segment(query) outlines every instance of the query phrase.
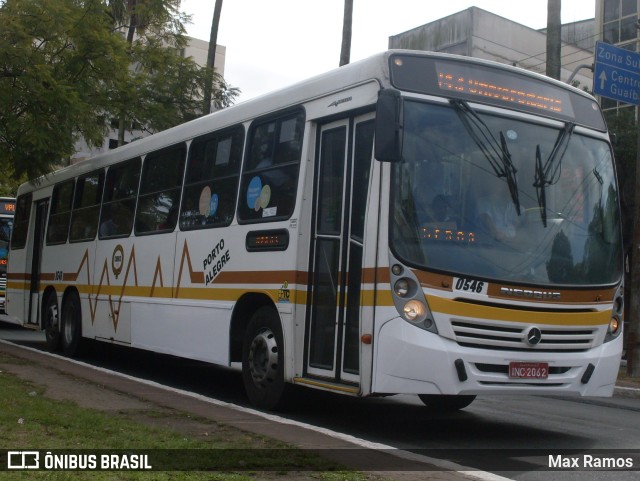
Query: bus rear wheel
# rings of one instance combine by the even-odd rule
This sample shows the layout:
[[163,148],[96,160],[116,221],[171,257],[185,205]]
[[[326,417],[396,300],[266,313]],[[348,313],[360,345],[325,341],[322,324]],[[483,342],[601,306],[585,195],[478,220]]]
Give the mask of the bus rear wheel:
[[65,298],[62,305],[61,322],[61,340],[63,353],[67,356],[71,357],[78,354],[82,336],[82,320],[80,300],[76,291],[71,291]]
[[462,409],[470,405],[475,400],[476,396],[474,395],[429,395],[423,394],[418,397],[429,409],[440,412],[455,411]]
[[55,352],[59,350],[61,341],[60,336],[60,324],[57,297],[52,291],[47,297],[43,310],[45,338],[47,350],[51,352]]
[[260,408],[271,410],[275,410],[284,408],[286,390],[284,379],[284,344],[282,330],[277,312],[272,306],[266,306],[257,310],[252,317],[246,330],[243,342],[242,363],[242,373],[244,386],[248,397],[252,404]]

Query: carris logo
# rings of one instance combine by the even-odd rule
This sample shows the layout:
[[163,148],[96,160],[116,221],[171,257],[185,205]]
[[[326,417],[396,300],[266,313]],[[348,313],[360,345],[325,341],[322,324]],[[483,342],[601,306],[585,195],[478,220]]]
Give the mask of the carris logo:
[[513,297],[528,299],[541,300],[548,300],[555,301],[560,300],[561,296],[561,292],[543,291],[522,289],[518,289],[503,287],[499,290],[501,294],[506,296]]
[[338,107],[340,104],[352,101],[352,97],[347,97],[345,98],[333,101],[328,107]]

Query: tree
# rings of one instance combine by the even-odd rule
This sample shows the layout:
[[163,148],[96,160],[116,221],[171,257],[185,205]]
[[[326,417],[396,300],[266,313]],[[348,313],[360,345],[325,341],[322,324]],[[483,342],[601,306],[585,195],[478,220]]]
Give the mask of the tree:
[[[199,116],[205,81],[204,70],[181,53],[187,42],[183,23],[187,18],[178,11],[180,0],[0,0],[0,93],[0,173],[17,181],[47,173],[73,154],[76,141],[83,137],[90,147],[101,145],[113,118],[121,118],[123,127],[132,126],[152,132],[164,129]],[[239,90],[228,87],[222,78],[216,78],[213,96],[220,105],[231,105]]]
[[350,63],[350,56],[352,33],[352,22],[353,4],[353,0],[345,0],[344,8],[343,27],[340,60],[339,67]]
[[625,264],[630,267],[625,280],[625,318],[628,322],[625,328],[625,341],[627,353],[627,373],[634,377],[640,377],[640,347],[637,342],[640,338],[640,321],[638,317],[640,310],[640,260],[638,256],[640,241],[640,210],[638,190],[638,152],[640,148],[640,127],[635,118],[636,109],[629,107],[607,112],[607,122],[609,129],[617,137],[613,147],[615,156],[621,201],[624,249],[626,255]]
[[[190,19],[179,10],[181,0],[108,0],[109,12],[112,18],[114,33],[126,32],[127,51],[129,56],[129,75],[124,77],[124,81],[117,85],[114,99],[114,106],[118,105],[117,116],[119,122],[118,135],[118,145],[124,145],[125,130],[139,129],[154,132],[194,118],[199,105],[193,101],[199,96],[199,88],[193,88],[194,84],[202,86],[204,81],[195,62],[191,59],[186,59],[180,55],[187,44],[186,31],[183,24]],[[175,94],[176,98],[167,99],[170,94]]]
[[130,60],[130,74],[124,84],[119,85],[119,95],[113,103],[119,106],[118,115],[119,122],[118,143],[123,145],[126,127],[134,128],[152,133],[195,118],[202,113],[202,96],[207,94],[215,99],[215,105],[219,108],[231,105],[239,93],[238,89],[229,87],[221,76],[201,68],[190,58],[181,55],[187,44],[184,25],[190,18],[179,10],[181,0],[110,0],[109,6],[115,29],[127,32],[126,38]]
[[616,136],[613,146],[619,185],[622,210],[622,222],[624,229],[625,246],[629,246],[631,239],[631,227],[633,226],[635,183],[637,140],[637,132],[638,126],[634,117],[634,108],[624,108],[606,112],[606,120],[610,132]]
[[2,173],[16,179],[27,177],[33,178],[50,170],[51,166],[70,156],[75,142],[82,136],[90,146],[101,144],[106,130],[104,112],[108,112],[111,82],[104,79],[117,78],[117,72],[126,71],[127,59],[122,39],[110,33],[111,26],[104,12],[104,5],[98,0],[85,0],[80,8],[75,0],[6,0],[0,7],[0,21],[3,26],[0,32],[0,156],[3,160]]
[[9,163],[5,162],[0,165],[0,196],[11,197],[15,197],[19,186],[28,179],[25,174],[21,177],[15,178],[12,175],[12,170],[9,169]]

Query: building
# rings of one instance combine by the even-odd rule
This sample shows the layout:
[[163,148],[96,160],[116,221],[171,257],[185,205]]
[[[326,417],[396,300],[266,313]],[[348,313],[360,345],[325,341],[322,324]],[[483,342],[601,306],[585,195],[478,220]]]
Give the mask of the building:
[[[184,57],[192,57],[196,64],[202,67],[206,66],[209,45],[208,41],[198,39],[189,37],[189,42],[187,47],[183,50],[182,55]],[[214,70],[219,74],[224,77],[226,51],[226,47],[221,45],[216,45],[216,53],[214,65],[215,65]]]
[[[544,74],[546,70],[546,32],[533,29],[477,7],[473,7],[389,38],[389,48],[399,48],[436,51],[482,58],[516,66]],[[593,47],[595,43],[593,19],[563,26],[562,37],[563,41],[561,57],[562,61],[561,80],[566,81],[579,66],[585,64],[590,65],[593,61]],[[575,78],[579,87],[592,89],[592,72],[587,69],[580,69]]]
[[[80,140],[76,145],[76,152],[71,158],[70,163],[75,163],[117,147],[118,143],[117,139],[118,135],[117,127],[113,127],[103,141],[102,146],[90,149],[84,140]],[[183,57],[191,57],[198,65],[202,67],[206,66],[208,52],[209,42],[194,38],[189,38],[189,42],[187,46],[181,53]],[[226,52],[226,47],[218,44],[216,48],[215,65],[214,70],[222,76],[224,76],[224,72]],[[127,131],[125,133],[125,142],[127,143],[150,134],[141,130]]]
[[[597,38],[595,31],[595,19],[589,19],[561,25],[561,39],[564,43],[577,46],[585,50],[593,52]],[[539,32],[546,34],[547,28],[539,29]]]

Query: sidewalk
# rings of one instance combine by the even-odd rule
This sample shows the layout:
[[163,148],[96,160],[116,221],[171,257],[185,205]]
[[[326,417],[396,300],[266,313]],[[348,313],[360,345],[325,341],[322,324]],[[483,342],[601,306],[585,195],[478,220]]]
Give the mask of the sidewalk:
[[[101,369],[78,363],[71,362],[67,359],[28,349],[2,341],[0,345],[0,370],[45,388],[45,396],[52,399],[72,401],[83,407],[119,414],[125,412],[137,421],[149,423],[162,423],[162,427],[192,435],[206,436],[207,429],[219,424],[286,443],[298,448],[320,450],[322,456],[355,470],[364,471],[373,479],[380,478],[399,481],[415,481],[429,479],[448,481],[457,481],[479,479],[505,479],[486,473],[461,473],[454,470],[448,470],[426,463],[418,456],[407,459],[402,459],[387,451],[376,450],[374,443],[369,450],[350,441],[349,436],[336,437],[321,429],[315,430],[308,429],[301,424],[291,421],[286,424],[275,421],[273,416],[258,413],[249,409],[242,409],[220,402],[213,402],[204,396],[188,395],[177,390],[169,390],[151,382],[142,383],[127,376],[113,374]],[[371,466],[404,466],[402,471],[370,471]],[[159,418],[149,414],[158,411],[171,414]],[[301,478],[299,474],[295,479],[317,479],[310,474]],[[356,449],[359,456],[352,456]]]

